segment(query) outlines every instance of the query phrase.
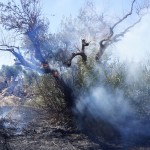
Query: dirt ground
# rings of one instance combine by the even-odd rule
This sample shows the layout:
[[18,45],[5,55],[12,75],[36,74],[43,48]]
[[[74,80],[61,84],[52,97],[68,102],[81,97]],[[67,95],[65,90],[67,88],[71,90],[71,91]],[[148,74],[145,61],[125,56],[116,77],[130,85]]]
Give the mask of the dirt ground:
[[[69,128],[65,125],[63,117],[61,114],[48,113],[44,111],[39,110],[28,107],[0,107],[1,120],[0,129],[0,150],[150,150],[150,141],[148,138],[146,143],[138,145],[138,144],[134,145],[118,144],[107,141],[100,137],[97,141],[92,139],[92,138],[76,129]],[[57,120],[63,120],[60,122]]]
[[55,120],[53,115],[49,115],[45,112],[42,112],[42,113],[38,110],[29,108],[21,107],[22,108],[16,107],[4,107],[6,108],[1,108],[1,112],[3,109],[3,113],[7,110],[8,114],[5,116],[5,120],[3,120],[5,128],[2,132],[2,128],[1,127],[0,146],[0,150],[60,150],[58,149],[63,150],[88,149],[99,149],[99,145],[89,140],[88,137],[76,130],[68,129],[63,126],[60,125],[60,123],[56,124],[56,120]]

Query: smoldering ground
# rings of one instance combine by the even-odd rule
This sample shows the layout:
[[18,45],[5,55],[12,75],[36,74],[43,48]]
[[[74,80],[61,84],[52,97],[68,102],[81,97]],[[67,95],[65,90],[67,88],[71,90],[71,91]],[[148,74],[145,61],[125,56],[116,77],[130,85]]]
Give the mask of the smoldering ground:
[[131,101],[127,99],[123,96],[123,92],[120,90],[111,91],[111,90],[101,86],[93,88],[85,95],[80,97],[77,102],[76,105],[75,113],[79,115],[78,121],[78,125],[84,130],[85,128],[85,132],[89,133],[92,137],[96,138],[98,137],[102,137],[107,140],[113,141],[118,141],[122,143],[125,147],[127,146],[131,146],[141,143],[139,142],[144,143],[147,138],[150,137],[150,132],[149,125],[150,127],[150,122],[148,118],[141,119],[137,116],[136,111],[129,102]]

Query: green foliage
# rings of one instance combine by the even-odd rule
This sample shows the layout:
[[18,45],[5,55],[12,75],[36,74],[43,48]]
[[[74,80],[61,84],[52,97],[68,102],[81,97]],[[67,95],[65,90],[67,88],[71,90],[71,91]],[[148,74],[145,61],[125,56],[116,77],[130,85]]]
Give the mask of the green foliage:
[[77,68],[75,76],[75,89],[76,93],[81,94],[87,93],[90,89],[94,88],[97,86],[101,86],[109,88],[112,92],[118,90],[122,91],[126,100],[128,100],[129,104],[134,108],[137,113],[136,114],[140,117],[149,116],[149,111],[148,111],[150,104],[150,72],[149,65],[144,65],[138,66],[138,71],[131,73],[132,70],[130,70],[128,65],[124,63],[119,62],[118,60],[112,61],[106,61],[105,63],[104,57],[101,63],[96,63],[94,59],[95,58],[90,57],[86,63],[84,63],[79,59],[77,63]]
[[90,57],[92,58],[88,58],[88,60],[85,64],[80,58],[77,63],[78,67],[77,65],[78,68],[76,76],[76,80],[75,83],[77,88],[81,89],[85,89],[85,90],[89,89],[95,85],[96,85],[97,81],[98,81],[99,77],[95,68],[95,66],[96,62],[95,62],[94,58]]
[[127,72],[126,71],[126,67],[124,63],[120,63],[119,61],[116,61],[106,64],[105,69],[103,66],[103,70],[105,75],[106,80],[105,78],[105,85],[107,85],[115,89],[117,88],[121,89],[125,86],[126,82],[125,84]]
[[58,85],[54,79],[50,74],[46,74],[41,76],[37,79],[36,78],[36,82],[33,86],[34,98],[35,105],[39,106],[40,107],[48,108],[50,110],[61,111],[66,109],[66,104],[64,100],[64,95],[60,88],[59,89]]
[[31,71],[23,71],[24,75],[24,83],[26,86],[30,86],[34,84],[35,83],[37,78],[38,78],[39,75],[35,72],[30,70]]
[[83,90],[86,92],[90,89],[96,86],[105,86],[109,87],[113,89],[120,88],[120,89],[124,87],[125,86],[126,76],[127,72],[125,64],[117,61],[114,61],[110,63],[109,63],[108,59],[109,60],[108,56],[104,58],[103,58],[102,62],[98,63],[96,62],[94,56],[96,56],[92,54],[91,57],[89,57],[86,63],[83,63],[81,59],[78,59],[77,65],[77,69],[75,75],[75,88],[79,89],[78,90],[83,92]]

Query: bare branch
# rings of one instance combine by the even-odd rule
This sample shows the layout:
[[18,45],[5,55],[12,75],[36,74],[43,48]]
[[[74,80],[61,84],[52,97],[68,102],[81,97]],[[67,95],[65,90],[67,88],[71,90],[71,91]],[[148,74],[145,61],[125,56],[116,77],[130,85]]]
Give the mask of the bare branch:
[[71,57],[65,62],[63,63],[67,66],[70,67],[71,65],[71,63],[74,57],[75,58],[77,56],[81,56],[84,63],[85,62],[87,61],[87,55],[85,53],[85,48],[87,45],[88,47],[90,42],[87,43],[85,39],[82,39],[82,46],[81,50],[75,53],[72,53]]
[[111,27],[112,33],[113,35],[113,31],[116,26],[122,22],[127,18],[132,15],[133,11],[134,4],[136,1],[137,0],[133,0],[131,6],[131,10],[130,8],[129,14],[128,12],[125,16],[121,17],[123,18],[121,19],[117,22]]
[[139,18],[137,21],[130,26],[125,29],[125,30],[118,34],[117,34],[112,38],[111,42],[114,42],[112,43],[117,42],[121,39],[117,39],[119,38],[122,37],[128,32],[130,32],[128,31],[140,22],[142,18]]
[[10,49],[11,48],[15,48],[19,50],[19,47],[15,46],[10,46],[6,44],[2,44],[1,46],[0,44],[0,47],[6,47]]
[[0,48],[0,51],[7,51],[11,52],[11,49],[4,49]]
[[130,32],[128,31],[140,22],[142,18],[139,18],[137,21],[130,26],[125,29],[123,30],[125,31],[123,31],[118,34],[114,35],[114,37],[112,37],[112,39],[108,41],[106,40],[102,40],[100,43],[100,49],[98,53],[96,55],[96,60],[99,60],[99,57],[100,59],[103,54],[106,48],[113,43],[115,43],[121,40],[119,38],[124,36],[127,32]]
[[115,23],[114,24],[111,28],[110,26],[110,33],[108,37],[101,40],[99,44],[100,45],[98,53],[97,53],[95,58],[96,60],[100,60],[100,59],[107,47],[111,45],[113,43],[118,41],[118,38],[124,36],[124,34],[128,32],[129,30],[130,29],[134,27],[135,25],[141,21],[141,17],[139,18],[137,22],[136,22],[132,25],[127,27],[124,31],[118,34],[114,35],[114,30],[116,27],[117,26],[120,24],[130,16],[133,14],[134,6],[134,5],[136,1],[137,0],[133,0],[131,4],[131,6],[130,11],[126,14],[120,19]]

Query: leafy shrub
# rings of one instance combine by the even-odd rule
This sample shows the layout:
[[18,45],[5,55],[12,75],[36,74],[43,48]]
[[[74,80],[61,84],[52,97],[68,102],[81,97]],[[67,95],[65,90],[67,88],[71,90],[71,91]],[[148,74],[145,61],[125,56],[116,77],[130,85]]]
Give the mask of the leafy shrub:
[[99,70],[98,69],[97,71],[95,67],[96,63],[93,57],[89,57],[87,62],[86,63],[84,62],[80,59],[78,60],[77,65],[77,69],[75,70],[74,77],[75,75],[74,80],[74,88],[76,89],[74,89],[79,95],[79,92],[83,93],[88,91],[91,88],[95,86],[99,82],[100,76]]
[[24,75],[24,82],[25,86],[29,86],[33,85],[36,81],[36,80],[39,76],[36,72],[30,71],[23,71]]
[[88,89],[89,90],[97,86],[101,86],[105,88],[109,88],[112,92],[116,90],[121,90],[124,95],[125,98],[133,108],[135,110],[138,117],[143,117],[150,116],[150,111],[148,110],[150,107],[150,71],[149,66],[148,64],[144,65],[139,65],[138,67],[138,71],[137,71],[132,74],[128,64],[119,62],[118,60],[112,61],[108,61],[103,59],[101,63],[96,64],[100,66],[96,66],[95,60],[91,57],[92,58],[88,58],[88,60],[86,64],[79,60],[78,59],[77,73],[74,75],[76,76],[75,81],[75,90],[76,88],[78,95],[80,91],[80,94],[88,93]]
[[53,77],[49,74],[45,74],[41,76],[37,79],[36,80],[35,84],[33,85],[34,99],[35,99],[34,101],[37,105],[41,107],[45,107],[49,109],[50,110],[61,111],[66,109],[66,104],[64,99],[64,95],[60,88],[58,86],[56,82]]

